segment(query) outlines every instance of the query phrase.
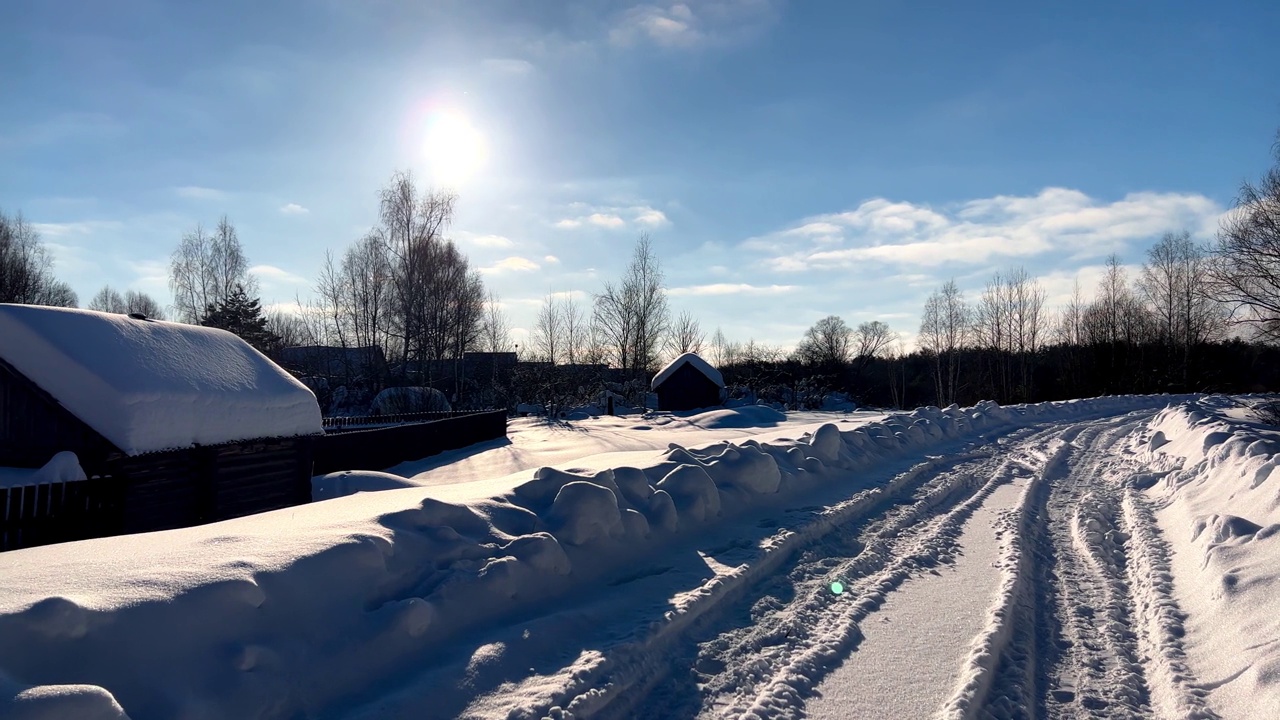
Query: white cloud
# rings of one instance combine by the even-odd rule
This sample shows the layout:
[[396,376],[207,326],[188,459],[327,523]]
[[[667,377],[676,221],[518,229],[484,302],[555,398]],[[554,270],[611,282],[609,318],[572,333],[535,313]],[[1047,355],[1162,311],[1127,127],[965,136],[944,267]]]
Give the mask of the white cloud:
[[297,215],[306,214],[310,211],[307,208],[295,203],[289,203],[279,208],[279,212],[286,215]]
[[669,48],[691,48],[735,42],[750,37],[773,22],[778,16],[776,0],[687,0],[670,4],[644,4],[633,6],[624,12],[609,33],[609,41],[614,45],[627,47],[646,42]]
[[507,237],[494,234],[477,235],[469,232],[460,232],[456,234],[460,241],[472,246],[490,248],[509,248],[514,247],[515,243]]
[[31,223],[31,227],[39,234],[44,237],[52,237],[87,236],[101,230],[117,230],[123,227],[123,223],[116,221],[81,221],[66,223]]
[[559,264],[560,262],[559,258],[553,255],[547,255],[544,257],[544,261],[548,264]]
[[228,197],[228,193],[216,189],[198,186],[181,186],[174,189],[175,194],[186,199],[207,200],[223,200]]
[[557,221],[554,226],[561,229],[574,229],[580,227],[582,224],[582,220],[567,218]]
[[538,270],[541,267],[536,263],[526,258],[515,256],[511,256],[499,261],[492,266],[480,268],[480,272],[487,274],[493,274],[505,272],[529,272]]
[[248,272],[256,276],[265,283],[273,285],[294,285],[305,284],[309,282],[303,277],[273,265],[261,264],[249,268]]
[[610,213],[593,213],[586,218],[586,222],[594,225],[613,229],[625,226],[625,222],[620,216]]
[[791,292],[797,288],[793,285],[777,285],[759,286],[743,283],[716,283],[711,284],[683,287],[670,288],[668,294],[675,296],[708,296],[731,295],[773,295]]
[[668,218],[662,211],[647,206],[632,209],[636,212],[635,222],[639,224],[655,227],[669,224]]
[[481,61],[481,67],[486,71],[497,75],[520,76],[528,75],[534,71],[534,65],[526,60],[515,58],[488,58]]
[[845,269],[869,262],[918,266],[938,266],[946,263],[987,264],[998,258],[1026,258],[1051,252],[1066,253],[1077,259],[1100,257],[1167,232],[1188,229],[1197,237],[1211,236],[1223,209],[1203,194],[1136,192],[1114,202],[1101,202],[1073,189],[1047,188],[1034,197],[1001,196],[967,202],[953,208],[940,209],[912,203],[873,199],[851,211],[810,218],[795,227],[741,243],[741,249],[770,254],[763,265],[781,273],[821,269]]

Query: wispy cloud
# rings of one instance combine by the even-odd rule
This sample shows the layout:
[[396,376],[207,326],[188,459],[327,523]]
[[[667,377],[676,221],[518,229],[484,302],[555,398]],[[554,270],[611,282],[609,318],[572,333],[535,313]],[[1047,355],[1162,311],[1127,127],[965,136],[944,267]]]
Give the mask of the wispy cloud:
[[309,213],[309,209],[298,204],[294,203],[289,203],[279,207],[279,212],[285,215],[301,215]]
[[205,200],[225,200],[229,194],[223,191],[211,188],[199,186],[182,186],[174,188],[174,193],[180,197],[188,199]]
[[778,16],[777,3],[772,0],[688,0],[670,4],[643,4],[634,6],[623,12],[609,32],[609,42],[617,46],[628,47],[644,42],[670,48],[691,48],[714,44],[738,41],[751,36],[771,24]]
[[493,234],[477,234],[464,231],[456,232],[456,237],[458,241],[467,245],[475,247],[488,248],[510,248],[515,246],[515,242],[504,236]]
[[558,264],[561,262],[559,258],[553,255],[546,255],[544,258],[544,262],[548,264]]
[[1097,201],[1076,190],[1049,187],[1035,196],[1003,196],[974,200],[947,209],[877,198],[863,203],[853,211],[809,218],[795,227],[741,243],[742,249],[771,255],[763,261],[767,268],[783,272],[849,268],[870,262],[914,266],[936,266],[948,263],[985,264],[1000,258],[1026,258],[1050,252],[1066,253],[1076,259],[1099,257],[1171,231],[1188,230],[1198,237],[1211,236],[1224,209],[1212,200],[1200,194],[1136,192],[1114,202]]
[[526,60],[514,58],[488,58],[481,61],[482,70],[498,75],[517,76],[523,76],[531,74],[534,70],[534,65]]
[[511,256],[499,261],[491,266],[480,268],[480,272],[486,274],[494,274],[506,272],[531,272],[539,269],[540,265],[533,261],[523,257],[515,256]]
[[758,286],[745,283],[715,283],[711,284],[671,288],[668,293],[674,296],[712,296],[735,295],[775,295],[791,292],[797,288],[793,285],[778,285]]
[[622,218],[615,214],[607,213],[593,213],[586,218],[587,222],[593,225],[609,228],[620,228],[625,226],[626,222]]
[[261,264],[249,268],[248,272],[256,276],[262,281],[275,285],[299,285],[308,283],[306,278],[273,265]]
[[557,228],[568,230],[577,229],[587,225],[612,229],[624,228],[629,224],[651,228],[669,225],[670,221],[664,212],[647,205],[621,206],[592,206],[579,202],[573,203],[568,207],[581,211],[589,210],[589,213],[561,219],[552,224]]
[[65,223],[31,223],[31,227],[42,236],[56,238],[75,236],[88,236],[103,230],[115,230],[123,227],[123,223],[116,221],[80,221]]

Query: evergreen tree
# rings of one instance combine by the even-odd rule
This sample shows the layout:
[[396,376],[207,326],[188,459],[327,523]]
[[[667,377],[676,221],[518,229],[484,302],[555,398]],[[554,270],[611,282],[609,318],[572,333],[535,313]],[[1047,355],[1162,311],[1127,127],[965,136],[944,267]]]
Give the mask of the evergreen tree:
[[207,327],[213,327],[226,330],[240,337],[260,351],[266,353],[279,344],[280,338],[267,329],[268,320],[263,313],[258,298],[250,298],[242,285],[237,285],[227,298],[216,304],[208,305],[200,324]]

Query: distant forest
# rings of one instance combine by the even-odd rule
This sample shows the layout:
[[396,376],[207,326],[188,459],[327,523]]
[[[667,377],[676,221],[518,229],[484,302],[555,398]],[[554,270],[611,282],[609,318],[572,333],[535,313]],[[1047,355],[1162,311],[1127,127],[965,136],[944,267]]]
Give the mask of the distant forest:
[[[379,367],[329,371],[325,385],[350,385],[345,395],[362,400],[386,386],[435,385],[460,406],[537,404],[553,408],[600,401],[606,390],[633,404],[643,403],[649,377],[666,361],[684,352],[697,352],[723,371],[732,398],[806,408],[837,404],[846,397],[864,405],[896,407],[995,400],[1006,403],[1128,393],[1273,391],[1280,386],[1280,143],[1275,145],[1275,164],[1257,183],[1245,183],[1212,244],[1197,245],[1186,232],[1166,234],[1148,249],[1145,262],[1132,278],[1114,255],[1100,284],[1088,294],[1079,285],[1066,307],[1049,309],[1043,287],[1022,267],[996,271],[982,291],[968,296],[951,280],[927,298],[914,348],[907,350],[894,328],[874,318],[852,325],[836,315],[821,319],[806,331],[793,349],[728,339],[717,327],[709,333],[695,316],[670,308],[661,263],[648,236],[640,236],[625,272],[581,302],[566,293],[546,295],[523,347],[516,345],[500,298],[486,290],[480,274],[446,234],[453,219],[456,195],[418,187],[410,173],[396,172],[378,195],[379,222],[338,256],[328,254],[309,301],[298,300],[293,310],[264,312],[235,227],[225,216],[209,232],[199,225],[181,238],[171,257],[169,279],[174,305],[166,308],[144,293],[103,287],[87,304],[87,308],[220,327],[236,333],[270,356],[279,357],[288,346],[378,349]],[[53,274],[52,259],[35,228],[20,215],[0,214],[0,301],[76,307],[77,295]],[[458,370],[465,355],[476,353],[518,353],[509,373],[467,378]]]

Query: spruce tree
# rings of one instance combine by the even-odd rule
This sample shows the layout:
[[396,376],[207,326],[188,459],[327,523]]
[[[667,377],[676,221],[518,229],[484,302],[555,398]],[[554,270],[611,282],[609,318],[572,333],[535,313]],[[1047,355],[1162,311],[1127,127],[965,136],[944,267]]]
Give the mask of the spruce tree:
[[240,337],[260,351],[265,353],[280,343],[280,339],[267,329],[267,318],[263,315],[259,298],[250,298],[242,285],[237,284],[231,294],[224,300],[214,305],[208,305],[200,324],[204,326],[224,329]]

